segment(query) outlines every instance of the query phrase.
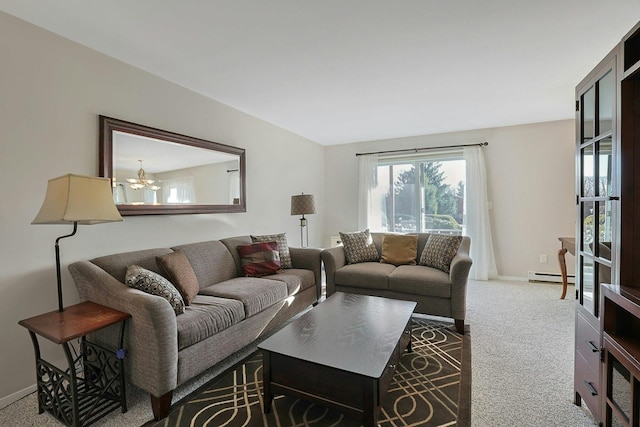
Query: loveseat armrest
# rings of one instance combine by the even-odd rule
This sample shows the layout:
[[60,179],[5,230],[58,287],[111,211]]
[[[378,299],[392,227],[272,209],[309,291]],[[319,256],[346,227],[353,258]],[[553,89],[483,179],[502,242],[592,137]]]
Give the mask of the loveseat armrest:
[[472,266],[472,260],[467,253],[459,251],[453,259],[450,265],[450,271],[449,276],[451,284],[451,300],[452,318],[464,320],[466,313],[466,303],[467,283],[471,266]]
[[335,292],[335,272],[346,265],[346,260],[344,251],[344,247],[341,245],[332,248],[324,249],[321,254],[321,257],[324,264],[326,280],[326,292],[327,298]]
[[321,298],[322,286],[322,272],[321,249],[315,248],[307,248],[289,247],[293,268],[300,269],[310,270],[314,272],[317,300],[318,302]]
[[[133,384],[147,391],[152,395],[159,396],[173,390],[177,386],[178,344],[176,316],[168,301],[161,297],[153,295],[131,288],[120,282],[98,266],[88,261],[79,261],[68,266],[79,292],[80,299],[84,301],[89,300],[127,313],[132,316],[126,323],[124,345],[127,351],[126,362],[126,370]],[[114,342],[116,330],[107,328],[97,338],[110,343]]]

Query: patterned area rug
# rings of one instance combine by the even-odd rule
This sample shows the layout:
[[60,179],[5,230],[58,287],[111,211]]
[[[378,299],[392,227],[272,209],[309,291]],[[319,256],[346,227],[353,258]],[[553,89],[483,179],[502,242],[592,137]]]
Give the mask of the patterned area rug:
[[[407,426],[456,426],[465,427],[470,425],[470,386],[471,370],[470,339],[468,328],[464,336],[458,335],[452,324],[419,318],[413,318],[413,352],[402,355],[379,416],[379,426],[384,427]],[[357,427],[361,424],[335,410],[288,396],[275,396],[270,415],[262,413],[262,358],[259,350],[233,369],[212,381],[174,405],[168,418],[157,423],[153,427],[168,426],[291,427],[313,426],[318,427]]]

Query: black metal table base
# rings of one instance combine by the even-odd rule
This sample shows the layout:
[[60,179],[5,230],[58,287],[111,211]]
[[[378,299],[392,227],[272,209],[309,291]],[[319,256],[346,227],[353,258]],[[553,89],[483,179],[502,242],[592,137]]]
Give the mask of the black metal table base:
[[90,425],[118,408],[122,408],[122,413],[127,412],[123,354],[122,350],[116,352],[90,342],[82,337],[79,354],[74,358],[70,343],[62,343],[69,368],[62,370],[41,358],[36,335],[30,331],[36,355],[37,388],[38,396],[38,413],[46,411],[66,425],[76,427]]

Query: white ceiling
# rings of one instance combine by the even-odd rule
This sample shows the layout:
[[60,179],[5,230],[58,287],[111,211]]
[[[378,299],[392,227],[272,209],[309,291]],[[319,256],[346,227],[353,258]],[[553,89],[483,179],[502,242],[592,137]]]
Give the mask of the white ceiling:
[[574,87],[640,19],[640,0],[320,0],[0,0],[1,10],[317,142],[326,145],[574,118]]
[[114,170],[137,171],[141,166],[139,161],[143,162],[142,167],[148,173],[161,173],[200,166],[232,161],[239,162],[239,156],[197,147],[192,147],[170,142],[117,131],[114,131],[113,140],[113,152]]

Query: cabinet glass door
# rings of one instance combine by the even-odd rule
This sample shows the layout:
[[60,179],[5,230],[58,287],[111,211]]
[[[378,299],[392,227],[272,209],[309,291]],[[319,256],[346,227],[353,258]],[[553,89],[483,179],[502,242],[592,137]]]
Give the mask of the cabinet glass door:
[[615,87],[613,62],[609,64],[599,76],[588,83],[578,93],[579,112],[578,141],[578,217],[580,221],[577,227],[577,263],[576,286],[579,303],[594,316],[599,317],[599,283],[611,283],[611,251],[614,232],[613,209],[612,202],[615,193],[614,170],[615,166],[614,157],[613,133],[614,127]]

